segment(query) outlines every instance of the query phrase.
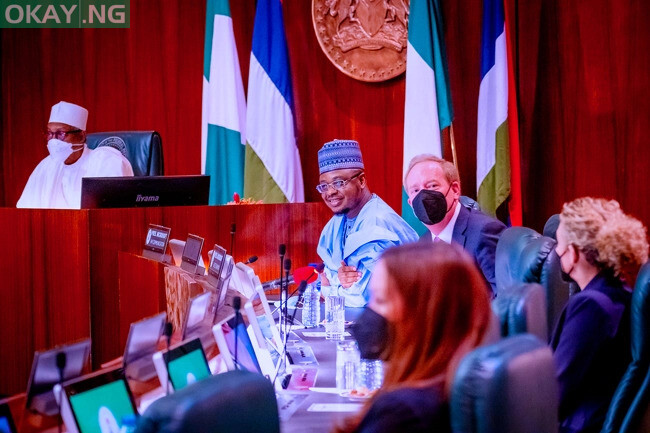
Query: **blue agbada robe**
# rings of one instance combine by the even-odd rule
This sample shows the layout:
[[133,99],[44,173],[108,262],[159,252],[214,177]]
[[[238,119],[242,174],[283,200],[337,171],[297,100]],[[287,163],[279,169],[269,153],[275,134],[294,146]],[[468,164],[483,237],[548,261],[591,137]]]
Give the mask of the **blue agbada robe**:
[[[368,283],[373,269],[382,252],[391,247],[418,240],[418,235],[410,226],[379,197],[373,194],[371,199],[364,205],[345,238],[345,228],[347,219],[346,215],[334,215],[324,228],[320,237],[317,251],[325,266],[325,273],[332,286],[323,288],[323,295],[339,294],[345,296],[345,307],[364,307],[368,302],[369,298]],[[349,266],[353,266],[362,274],[361,279],[347,289],[340,286],[337,272],[341,265],[342,260]]]

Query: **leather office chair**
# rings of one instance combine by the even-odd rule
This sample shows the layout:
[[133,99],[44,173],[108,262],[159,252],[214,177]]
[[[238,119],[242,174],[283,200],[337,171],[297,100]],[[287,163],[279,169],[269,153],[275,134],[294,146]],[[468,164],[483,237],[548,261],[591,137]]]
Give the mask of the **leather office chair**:
[[159,399],[149,407],[138,421],[136,433],[152,433],[156,432],[175,433],[213,432],[226,433],[244,432],[251,433],[279,433],[280,429],[278,410],[275,394],[272,384],[263,375],[240,370],[236,370],[209,377],[193,384],[171,395]]
[[469,353],[461,362],[455,376],[451,391],[450,408],[452,431],[456,433],[554,433],[558,431],[558,398],[559,392],[556,377],[555,366],[550,348],[534,336],[527,334],[520,334],[500,341],[492,345],[480,347]]
[[556,233],[560,222],[560,214],[553,214],[546,222],[542,232],[544,236],[549,237],[557,241]]
[[478,202],[471,198],[470,197],[461,195],[459,198],[459,202],[464,206],[469,209],[477,210],[481,210],[479,205]]
[[500,332],[503,337],[524,333],[529,333],[534,335],[543,341],[548,341],[548,327],[546,313],[546,291],[543,286],[537,283],[523,283],[503,290],[499,294],[499,295],[492,303],[493,310],[499,318],[500,324]]
[[120,151],[130,162],[135,176],[163,176],[164,170],[161,136],[155,131],[122,131],[120,132],[103,132],[87,134],[87,146],[91,149],[101,146],[110,146]]
[[612,399],[601,433],[621,433],[646,432],[650,431],[650,261],[642,267],[638,275],[631,301],[630,323],[631,327],[631,347],[632,361],[624,374]]
[[546,290],[548,336],[550,334],[568,299],[570,291],[569,283],[562,280],[561,275],[560,259],[555,252],[556,241],[552,239],[541,235],[532,229],[524,227],[510,227],[503,231],[496,248],[495,259],[495,275],[498,298],[503,290],[521,283],[540,283]]

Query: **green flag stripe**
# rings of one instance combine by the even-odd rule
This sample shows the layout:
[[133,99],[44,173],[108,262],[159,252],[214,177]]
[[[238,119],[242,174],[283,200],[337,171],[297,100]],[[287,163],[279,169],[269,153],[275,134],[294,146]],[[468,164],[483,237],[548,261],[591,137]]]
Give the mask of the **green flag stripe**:
[[483,211],[491,216],[495,216],[497,208],[510,196],[510,158],[509,147],[508,122],[507,120],[497,128],[496,135],[496,160],[495,164],[488,173],[481,184],[478,191],[478,201]]
[[439,0],[412,0],[410,5],[409,32],[408,40],[421,57],[435,72],[436,89],[439,123],[441,129],[450,126],[453,119],[453,109],[451,103],[449,80],[446,51],[443,36],[442,15]]
[[210,205],[220,205],[232,200],[234,192],[243,194],[243,181],[245,149],[241,142],[241,136],[239,132],[215,125],[208,124],[207,153],[205,172],[211,175],[209,201]]
[[265,203],[289,203],[286,197],[271,175],[262,161],[251,146],[247,142],[245,153],[245,166],[246,168],[244,176],[244,196],[248,198],[252,198],[256,200],[261,200]]

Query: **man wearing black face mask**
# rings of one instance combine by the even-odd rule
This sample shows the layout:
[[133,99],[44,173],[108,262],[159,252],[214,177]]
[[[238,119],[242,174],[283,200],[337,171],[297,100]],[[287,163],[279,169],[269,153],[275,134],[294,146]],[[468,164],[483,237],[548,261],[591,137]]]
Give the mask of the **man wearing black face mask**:
[[505,227],[503,223],[476,210],[465,207],[459,201],[461,194],[460,181],[457,169],[452,163],[431,155],[424,154],[414,157],[410,162],[404,180],[404,186],[409,198],[409,203],[413,208],[415,214],[430,231],[421,237],[419,241],[434,242],[458,243],[474,257],[488,283],[492,286],[492,294],[496,293],[495,268],[495,254],[497,242]]

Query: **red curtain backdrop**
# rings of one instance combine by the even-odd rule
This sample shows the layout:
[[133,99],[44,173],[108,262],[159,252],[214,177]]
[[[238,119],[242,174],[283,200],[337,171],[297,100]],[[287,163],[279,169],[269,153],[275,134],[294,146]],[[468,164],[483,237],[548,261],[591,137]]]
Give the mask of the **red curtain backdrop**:
[[[563,202],[587,194],[617,198],[625,209],[650,224],[650,207],[644,199],[650,195],[650,164],[645,137],[650,117],[650,25],[650,3],[642,0],[601,0],[565,2],[558,0],[507,0],[517,61],[515,66],[519,91],[524,223],[540,231],[548,216],[559,211]],[[200,172],[201,87],[205,9],[203,0],[139,0],[131,2],[131,29],[39,30],[35,29],[1,30],[2,128],[0,205],[14,206],[31,171],[47,153],[40,134],[47,121],[51,105],[61,100],[79,103],[90,109],[89,131],[155,129],[162,133],[166,174],[187,174]],[[379,84],[359,82],[339,72],[322,53],[313,29],[310,0],[283,0],[293,79],[297,135],[308,201],[321,200],[314,188],[318,178],[316,155],[323,143],[334,138],[355,138],[361,142],[371,190],[379,194],[396,209],[400,207],[404,90],[404,76]],[[476,106],[478,102],[481,0],[443,1],[451,85],[455,114],[454,129],[464,194],[475,197]],[[235,0],[231,6],[243,77],[246,86],[255,7],[254,0]]]

